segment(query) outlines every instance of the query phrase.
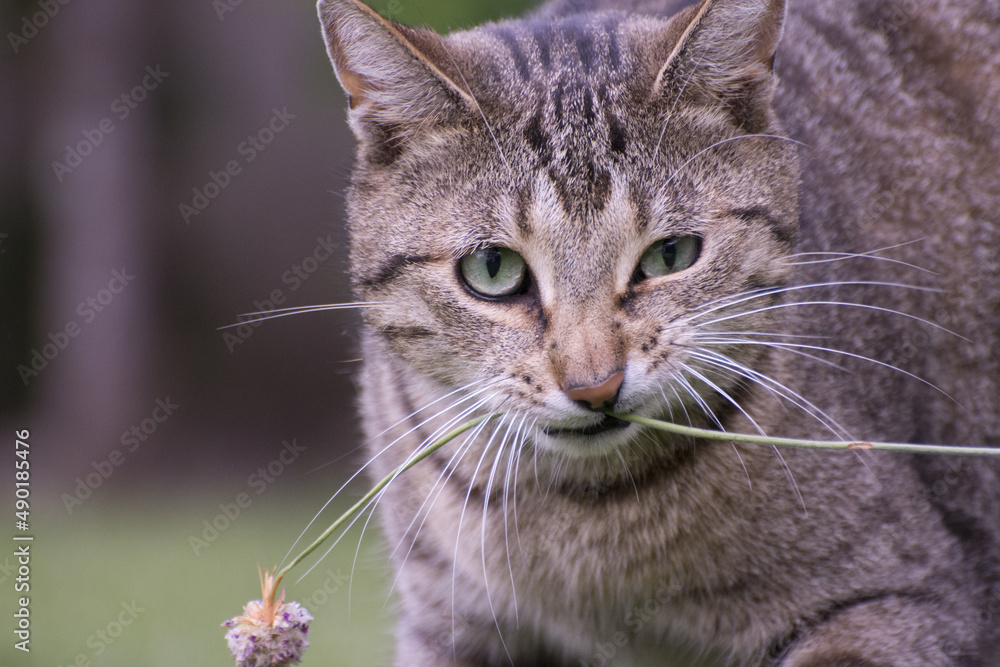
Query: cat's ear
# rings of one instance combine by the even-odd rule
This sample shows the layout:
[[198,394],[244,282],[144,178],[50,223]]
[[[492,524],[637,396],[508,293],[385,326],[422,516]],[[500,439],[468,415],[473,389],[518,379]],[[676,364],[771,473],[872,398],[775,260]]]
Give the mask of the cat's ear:
[[767,124],[767,111],[774,90],[773,61],[782,32],[786,11],[786,0],[705,0],[676,16],[669,32],[675,34],[682,31],[656,78],[653,93],[655,97],[670,98],[671,104],[677,96],[728,111],[738,125],[752,132],[762,130]]
[[475,102],[465,86],[443,39],[433,31],[407,27],[385,19],[358,0],[320,0],[318,8],[328,52],[339,80],[348,95],[352,127],[360,138],[390,130],[391,136],[404,136],[415,128],[428,125],[428,121],[444,121],[450,115],[476,109]]

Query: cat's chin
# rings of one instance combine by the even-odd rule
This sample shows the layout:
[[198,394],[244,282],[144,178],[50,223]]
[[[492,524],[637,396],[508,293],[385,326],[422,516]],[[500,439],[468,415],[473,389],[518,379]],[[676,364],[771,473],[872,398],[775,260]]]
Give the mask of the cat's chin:
[[543,448],[576,457],[584,458],[606,454],[625,445],[634,437],[637,425],[607,415],[600,421],[584,427],[574,428],[553,426],[542,429],[537,437],[537,443]]

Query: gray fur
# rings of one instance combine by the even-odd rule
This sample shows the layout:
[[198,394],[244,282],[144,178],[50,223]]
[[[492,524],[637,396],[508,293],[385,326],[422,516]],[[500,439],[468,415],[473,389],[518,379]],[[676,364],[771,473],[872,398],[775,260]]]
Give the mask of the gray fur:
[[[360,143],[348,204],[357,300],[382,304],[366,310],[361,404],[375,478],[383,476],[442,431],[477,414],[506,413],[393,481],[381,502],[381,519],[400,577],[399,665],[691,664],[693,654],[729,665],[995,665],[1000,657],[1000,470],[993,460],[769,449],[684,440],[631,427],[594,436],[564,434],[599,423],[602,417],[566,397],[569,387],[597,385],[617,371],[625,371],[613,408],[702,426],[792,436],[1000,446],[1000,131],[1000,12],[987,2],[793,2],[787,12],[780,0],[717,0],[687,8],[665,1],[556,0],[526,18],[443,36],[390,23],[351,0],[322,0],[319,9],[335,70],[351,98],[350,122]],[[533,276],[529,292],[501,301],[477,299],[458,278],[458,258],[486,245],[513,248],[525,258]],[[703,236],[703,254],[689,270],[637,282],[635,268],[645,249],[661,238],[687,234]],[[844,350],[846,355],[806,348],[778,348],[765,341]],[[704,363],[741,364],[743,377]]]

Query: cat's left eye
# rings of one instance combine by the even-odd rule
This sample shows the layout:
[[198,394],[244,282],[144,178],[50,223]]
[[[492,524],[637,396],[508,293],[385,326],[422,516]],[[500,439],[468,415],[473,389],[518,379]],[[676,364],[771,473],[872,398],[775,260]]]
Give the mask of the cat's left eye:
[[528,278],[527,266],[523,258],[515,251],[502,247],[487,247],[473,251],[460,260],[459,267],[462,278],[470,289],[478,295],[488,298],[498,298],[522,293],[527,286]]
[[700,237],[691,235],[672,237],[658,241],[650,246],[641,257],[636,276],[642,279],[666,275],[682,271],[692,266],[697,260],[700,254],[702,242]]

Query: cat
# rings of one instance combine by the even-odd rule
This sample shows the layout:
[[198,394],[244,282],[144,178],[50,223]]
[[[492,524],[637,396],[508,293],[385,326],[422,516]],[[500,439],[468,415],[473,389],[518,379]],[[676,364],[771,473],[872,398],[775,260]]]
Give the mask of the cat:
[[383,477],[429,443],[471,418],[494,415],[391,482],[380,499],[379,515],[395,569],[399,611],[397,665],[780,665],[784,667],[1000,665],[1000,468],[993,458],[792,450],[685,438],[647,429],[607,413],[629,413],[717,430],[824,439],[1000,446],[1000,9],[986,1],[704,0],[693,5],[665,0],[554,0],[526,16],[444,35],[391,22],[356,0],[320,0],[319,11],[328,52],[347,97],[358,152],[347,200],[353,292],[364,307],[360,406],[375,478]]

